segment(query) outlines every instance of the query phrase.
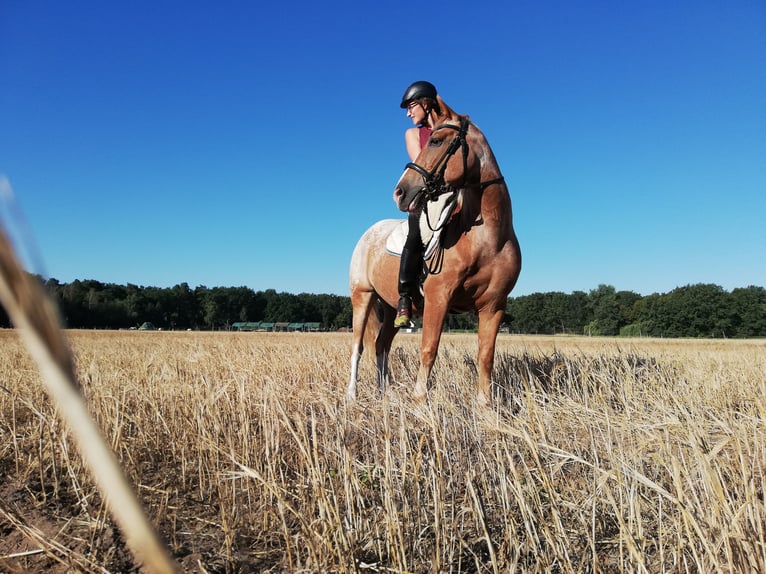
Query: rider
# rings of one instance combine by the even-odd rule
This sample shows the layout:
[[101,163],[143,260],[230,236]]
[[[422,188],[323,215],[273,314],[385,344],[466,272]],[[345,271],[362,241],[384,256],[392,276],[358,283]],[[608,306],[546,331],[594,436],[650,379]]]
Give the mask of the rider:
[[[414,162],[421,150],[427,143],[439,112],[439,105],[436,99],[437,91],[434,85],[426,81],[415,81],[405,90],[400,107],[407,110],[407,115],[416,127],[405,130],[405,141],[409,158]],[[407,326],[411,322],[412,308],[412,296],[417,291],[420,272],[423,265],[423,246],[420,232],[419,221],[422,208],[417,208],[408,214],[408,235],[401,255],[398,285],[398,291],[400,296],[394,325],[398,327]]]

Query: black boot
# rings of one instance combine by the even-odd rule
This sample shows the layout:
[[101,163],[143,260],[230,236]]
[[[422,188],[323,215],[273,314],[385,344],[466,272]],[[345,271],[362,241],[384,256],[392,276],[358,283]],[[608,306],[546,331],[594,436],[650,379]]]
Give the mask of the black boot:
[[406,246],[402,250],[400,265],[398,284],[398,290],[400,298],[394,323],[394,327],[401,327],[406,326],[410,323],[412,314],[412,296],[418,288],[417,283],[419,279],[420,270],[422,266],[422,255],[418,251]]

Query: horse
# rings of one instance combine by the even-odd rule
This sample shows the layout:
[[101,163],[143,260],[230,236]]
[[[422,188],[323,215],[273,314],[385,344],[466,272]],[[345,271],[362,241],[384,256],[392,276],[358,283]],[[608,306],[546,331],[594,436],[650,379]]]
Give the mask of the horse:
[[[474,311],[478,316],[478,376],[477,401],[489,407],[492,403],[490,388],[497,336],[506,311],[507,297],[515,285],[521,269],[521,252],[513,225],[511,198],[495,157],[484,135],[468,116],[457,114],[438,95],[439,113],[429,140],[413,162],[408,163],[394,190],[393,199],[402,212],[412,212],[438,200],[444,193],[455,193],[458,198],[456,209],[440,231],[440,246],[429,262],[430,271],[422,284],[422,297],[413,301],[413,312],[422,318],[420,364],[412,396],[416,402],[426,401],[430,374],[436,358],[447,313]],[[351,257],[349,280],[353,317],[353,332],[350,379],[346,395],[348,402],[356,398],[359,362],[366,345],[375,348],[379,390],[383,392],[390,379],[388,357],[394,337],[398,331],[393,324],[398,295],[399,258],[385,249],[386,240],[401,220],[389,219],[375,223],[360,237]]]

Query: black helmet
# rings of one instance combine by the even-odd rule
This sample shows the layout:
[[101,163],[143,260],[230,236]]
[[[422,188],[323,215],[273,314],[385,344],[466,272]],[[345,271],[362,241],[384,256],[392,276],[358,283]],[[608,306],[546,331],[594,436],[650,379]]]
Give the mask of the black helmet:
[[429,82],[425,81],[416,81],[409,86],[405,91],[400,106],[402,108],[406,108],[409,102],[416,99],[427,98],[434,100],[436,99],[437,91],[435,86]]

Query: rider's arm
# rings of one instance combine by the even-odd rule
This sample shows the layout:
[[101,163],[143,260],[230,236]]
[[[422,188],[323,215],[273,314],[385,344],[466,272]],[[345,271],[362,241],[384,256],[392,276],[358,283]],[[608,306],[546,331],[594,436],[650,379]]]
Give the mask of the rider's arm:
[[405,140],[407,151],[411,161],[415,161],[421,150],[420,142],[419,129],[415,127],[405,130]]

